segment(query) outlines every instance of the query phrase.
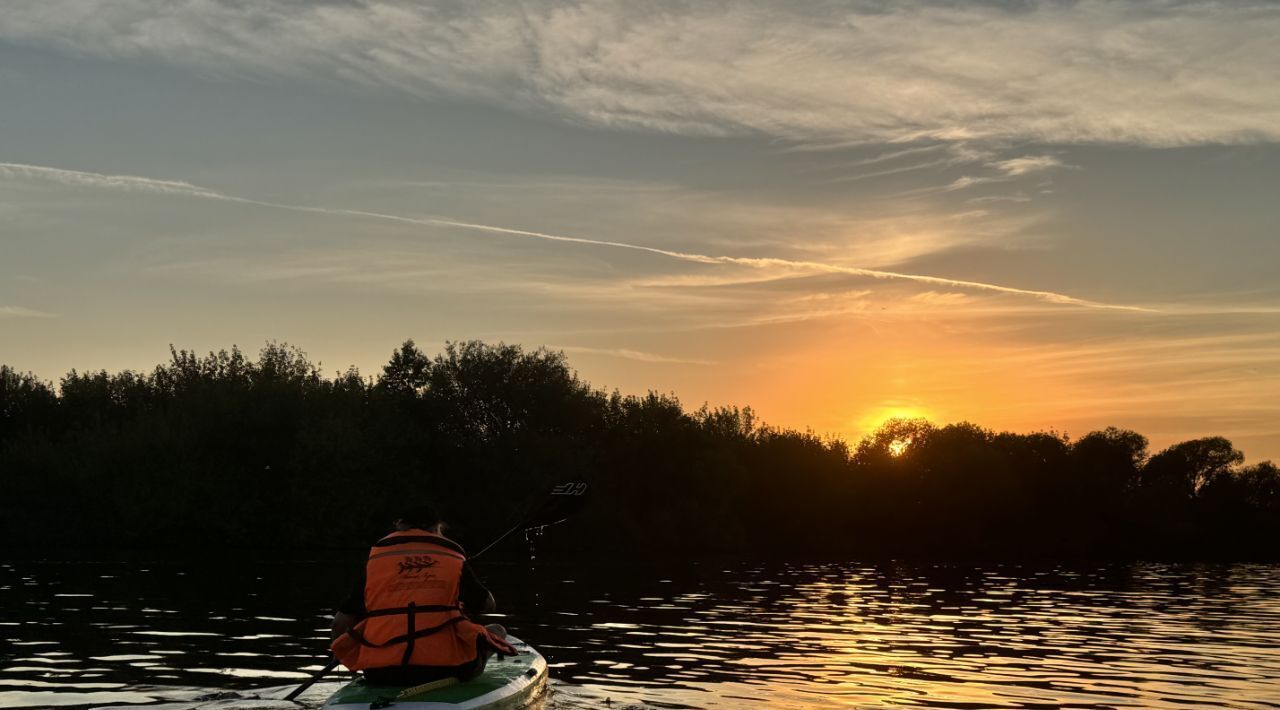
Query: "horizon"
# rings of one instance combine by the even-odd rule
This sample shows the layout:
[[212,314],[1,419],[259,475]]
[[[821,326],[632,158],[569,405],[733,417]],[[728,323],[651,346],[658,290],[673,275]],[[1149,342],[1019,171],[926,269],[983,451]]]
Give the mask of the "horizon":
[[[756,431],[770,430],[817,436],[825,442],[844,442],[851,455],[860,443],[870,443],[896,425],[914,426],[918,421],[937,429],[953,426],[973,425],[994,434],[1012,433],[1018,435],[1049,434],[1073,444],[1086,435],[1100,433],[1106,430],[1133,431],[1111,425],[1104,425],[1088,431],[1072,432],[1050,428],[1011,430],[986,426],[981,422],[963,418],[950,421],[941,421],[930,417],[928,411],[907,407],[888,408],[864,422],[865,429],[855,436],[834,432],[818,431],[809,426],[779,425],[764,419],[750,403],[737,402],[717,403],[690,403],[680,398],[678,393],[649,390],[645,392],[624,392],[584,377],[574,365],[572,356],[564,350],[542,346],[528,347],[518,344],[507,344],[529,353],[544,350],[563,355],[567,370],[593,392],[605,394],[616,392],[624,396],[642,396],[652,394],[674,398],[686,414],[693,414],[702,409],[713,411],[725,409],[748,413]],[[262,349],[283,348],[303,356],[322,380],[333,382],[355,370],[363,381],[372,385],[384,378],[383,367],[400,354],[399,347],[382,363],[366,369],[353,364],[343,368],[325,370],[324,362],[311,360],[308,352],[294,344],[280,341],[268,341]],[[217,348],[202,352],[171,345],[171,358],[148,367],[111,370],[101,368],[73,369],[63,374],[85,376],[100,372],[115,375],[128,371],[148,377],[158,369],[172,364],[174,355],[188,354],[202,358],[239,352],[250,362],[256,362],[255,355],[261,355],[234,344],[227,348]],[[1146,458],[1152,457],[1173,445],[1191,440],[1211,438],[1211,434],[1165,443],[1151,441],[1143,432],[1137,431],[1148,443]],[[463,341],[440,341],[438,350],[430,350],[409,338],[400,347],[412,345],[433,362],[450,344],[464,344]],[[61,398],[62,390],[60,379],[42,377],[37,373],[9,369],[19,376],[30,375],[47,384]],[[889,449],[894,457],[904,453],[912,437],[893,439]],[[1271,461],[1249,456],[1247,451],[1241,466]],[[9,367],[7,363],[0,362],[0,367]]]
[[447,341],[480,340],[562,350],[586,383],[627,394],[672,393],[688,405],[750,406],[766,424],[857,440],[896,415],[997,429],[1082,434],[1112,425],[1148,436],[1153,453],[1179,441],[1221,434],[1254,461],[1280,459],[1280,243],[1273,226],[1280,223],[1280,93],[1271,88],[1280,66],[1280,7],[1270,3],[876,4],[664,6],[655,14],[610,3],[442,6],[381,2],[254,7],[232,2],[110,3],[48,1],[7,3],[0,46],[0,363],[54,382],[69,370],[150,371],[173,346],[203,354],[239,344],[250,355],[269,340],[297,345],[328,375],[352,365],[373,376],[406,337],[432,355]]

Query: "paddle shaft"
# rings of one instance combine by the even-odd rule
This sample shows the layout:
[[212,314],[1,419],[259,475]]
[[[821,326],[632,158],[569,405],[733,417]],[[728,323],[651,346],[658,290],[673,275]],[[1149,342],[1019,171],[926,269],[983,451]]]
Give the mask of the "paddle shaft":
[[521,528],[528,529],[553,525],[562,522],[584,504],[587,487],[585,483],[572,482],[555,486],[539,507],[529,509],[517,523],[474,555],[468,559],[475,559],[487,552]]
[[291,701],[304,692],[339,665],[339,660],[335,657],[323,668],[312,677],[288,694],[284,699],[288,701]]

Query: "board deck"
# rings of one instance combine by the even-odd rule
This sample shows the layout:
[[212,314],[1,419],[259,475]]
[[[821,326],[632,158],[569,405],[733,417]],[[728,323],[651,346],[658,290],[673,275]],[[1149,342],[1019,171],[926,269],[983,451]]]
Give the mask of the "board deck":
[[[547,683],[547,667],[545,659],[529,645],[514,637],[508,637],[508,641],[520,651],[521,655],[500,659],[496,655],[490,658],[483,673],[475,679],[431,691],[390,705],[401,710],[426,710],[465,709],[508,710],[524,707],[542,693]],[[329,698],[323,707],[347,710],[366,709],[373,703],[383,699],[393,699],[404,687],[368,684],[361,678],[349,683]]]

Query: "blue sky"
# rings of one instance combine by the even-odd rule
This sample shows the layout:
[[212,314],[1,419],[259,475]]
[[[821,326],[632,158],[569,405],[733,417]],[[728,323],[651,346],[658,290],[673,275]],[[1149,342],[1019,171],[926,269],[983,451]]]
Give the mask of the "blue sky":
[[1226,434],[1253,459],[1280,457],[1280,238],[1280,48],[1280,7],[1272,3],[774,3],[300,2],[17,0],[0,11],[0,361],[54,379],[69,369],[150,368],[174,345],[202,350],[285,339],[335,371],[353,363],[370,373],[408,336],[430,350],[447,340],[479,338],[564,349],[587,380],[627,392],[672,391],[689,404],[751,404],[767,422],[856,437],[891,414],[1025,430],[1053,428],[1076,435],[1111,423],[1145,432],[1157,447],[1197,435]]

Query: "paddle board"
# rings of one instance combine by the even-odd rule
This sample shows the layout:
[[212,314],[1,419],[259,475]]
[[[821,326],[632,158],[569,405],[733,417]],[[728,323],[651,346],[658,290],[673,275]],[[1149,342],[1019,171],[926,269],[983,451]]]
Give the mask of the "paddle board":
[[[542,693],[546,686],[548,673],[545,659],[529,645],[510,635],[507,639],[521,654],[516,656],[503,658],[491,656],[482,674],[474,679],[429,691],[385,706],[401,710],[511,710],[525,707]],[[396,697],[405,686],[372,685],[361,678],[347,684],[327,700],[324,707],[345,710],[368,710],[371,705],[379,705]]]

